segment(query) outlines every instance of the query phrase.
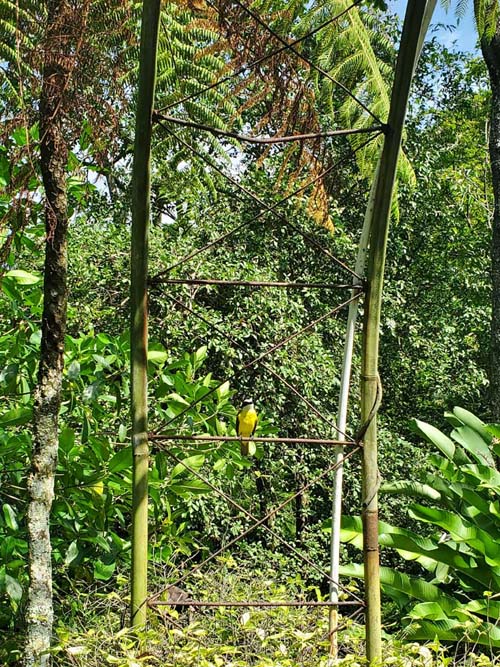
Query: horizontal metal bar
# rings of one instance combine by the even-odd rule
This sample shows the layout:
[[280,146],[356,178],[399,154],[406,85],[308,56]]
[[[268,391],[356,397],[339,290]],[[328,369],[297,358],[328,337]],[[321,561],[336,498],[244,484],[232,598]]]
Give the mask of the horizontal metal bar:
[[158,277],[150,280],[149,283],[153,285],[160,284],[170,284],[205,285],[236,286],[258,288],[263,287],[301,289],[308,288],[331,289],[354,289],[363,290],[363,285],[357,285],[353,287],[353,284],[316,283],[277,281],[256,281],[234,280],[210,279],[184,278],[175,279]]
[[[187,262],[199,254],[211,248],[237,233],[242,228],[259,219],[267,212],[273,212],[282,222],[302,236],[306,241],[328,257],[335,263],[359,280],[362,280],[360,276],[337,258],[319,243],[314,237],[310,236],[298,227],[289,222],[286,216],[275,209],[282,204],[304,191],[310,186],[317,182],[336,169],[344,162],[343,158],[296,190],[288,194],[279,201],[271,205],[268,204],[247,188],[210,161],[205,155],[196,149],[179,136],[168,126],[158,121],[161,126],[182,145],[207,164],[224,178],[257,203],[263,208],[258,215],[240,224],[207,244],[202,248],[198,248],[164,270],[159,275],[167,274],[175,268]],[[352,150],[353,155],[374,140],[379,135],[373,135],[359,146]]]
[[[274,370],[265,362],[261,362],[261,366],[269,372],[274,377],[288,388],[306,404],[311,411],[323,421],[331,427],[340,435],[351,441],[355,441],[346,433],[341,431],[336,424],[332,422],[323,414],[304,396],[291,384],[282,376]],[[246,352],[246,347],[215,324],[192,309],[192,307],[188,306],[181,301],[167,293],[167,298],[201,321],[208,325],[212,331],[216,331],[233,345],[239,349]]]
[[[250,439],[254,442],[271,442],[289,444],[297,443],[298,444],[322,445],[343,446],[360,446],[359,442],[353,442],[342,440],[325,439],[303,438],[275,438],[271,437],[254,437]],[[175,434],[171,435],[153,434],[148,434],[148,440],[196,441],[204,441],[241,442],[241,438],[236,436],[217,436],[193,434]]]
[[363,128],[351,128],[314,133],[299,134],[286,136],[264,137],[253,137],[249,135],[243,135],[235,132],[222,130],[218,128],[188,120],[162,114],[158,112],[153,112],[153,122],[163,121],[208,132],[217,136],[221,136],[231,138],[243,142],[264,145],[268,145],[282,143],[289,143],[295,141],[302,141],[314,139],[365,133],[376,133],[383,132],[385,128],[384,124]]
[[282,44],[288,47],[288,50],[297,56],[309,67],[313,69],[339,87],[345,92],[376,121],[384,126],[385,131],[388,125],[384,125],[380,119],[346,86],[342,83],[334,78],[325,70],[318,66],[302,53],[289,44],[285,39],[276,32],[255,12],[249,7],[239,0],[233,0],[238,5],[260,25]]
[[[337,461],[323,470],[311,481],[307,483],[259,520],[250,512],[196,471],[164,446],[163,449],[168,456],[180,464],[194,476],[202,481],[230,504],[254,521],[252,525],[210,554],[201,562],[196,564],[192,569],[186,572],[178,578],[174,585],[178,586],[190,576],[222,553],[227,551],[231,547],[260,526],[288,549],[329,581],[333,581],[329,573],[323,572],[321,568],[298,550],[267,525],[268,520],[288,505],[296,498],[337,468],[346,460],[352,457],[360,448],[353,449],[344,456],[341,461]],[[173,585],[172,582],[150,597],[149,600],[157,599]],[[345,589],[339,582],[335,582],[340,588]],[[351,593],[351,597],[356,598],[361,601],[355,594]]]
[[329,19],[301,37],[294,40],[277,49],[265,54],[257,59],[238,68],[237,70],[215,82],[168,105],[159,109],[160,112],[168,110],[185,102],[195,98],[211,90],[253,68],[265,61],[269,59],[274,58],[282,52],[285,51],[309,38],[340,18],[361,2],[361,0],[355,0],[353,4],[343,10],[335,16]]
[[171,601],[153,599],[148,601],[148,605],[153,606],[161,606],[211,607],[320,607],[355,606],[363,607],[365,603],[356,601],[340,601],[336,602],[326,601],[235,601],[201,601],[197,600]]

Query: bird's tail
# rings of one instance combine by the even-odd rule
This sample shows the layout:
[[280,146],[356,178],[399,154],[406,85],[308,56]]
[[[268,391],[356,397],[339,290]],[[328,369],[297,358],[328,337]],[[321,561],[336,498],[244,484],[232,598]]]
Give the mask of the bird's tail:
[[248,456],[249,452],[249,441],[247,440],[241,440],[240,445],[240,451],[242,456]]

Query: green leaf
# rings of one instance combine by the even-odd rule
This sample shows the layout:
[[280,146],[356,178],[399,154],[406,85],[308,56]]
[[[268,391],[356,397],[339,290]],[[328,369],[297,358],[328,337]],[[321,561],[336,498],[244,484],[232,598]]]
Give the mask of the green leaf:
[[[455,598],[445,595],[438,585],[431,584],[420,578],[414,578],[402,573],[387,567],[380,567],[380,574],[381,583],[405,594],[412,598],[428,602],[433,601],[437,602],[451,613],[459,604]],[[340,571],[342,575],[347,576],[364,579],[364,569],[363,565],[355,564],[341,566]]]
[[[445,510],[417,505],[413,505],[409,511],[410,517],[434,524],[439,526],[452,535],[453,539],[458,542],[463,542],[470,548],[474,549],[480,554],[484,555],[486,562],[494,567],[500,567],[500,553],[497,542],[500,538],[500,535],[494,533],[492,534],[473,525],[463,517]],[[500,588],[500,575],[495,575],[493,569],[489,572],[492,579],[497,581]]]
[[75,444],[75,433],[73,429],[69,428],[64,428],[61,432],[59,438],[59,445],[65,452],[69,452]]
[[486,466],[494,467],[494,461],[489,448],[484,439],[476,430],[468,426],[462,426],[452,431],[451,437],[467,451],[471,454],[478,463],[488,465]]
[[12,530],[17,531],[18,529],[18,525],[15,510],[6,502],[3,506],[3,513],[6,525]]
[[225,397],[229,394],[230,390],[230,385],[229,381],[226,381],[217,388],[216,393],[217,397],[219,400]]
[[28,141],[28,133],[27,128],[23,127],[17,127],[12,133],[12,137],[18,146],[25,146]]
[[127,469],[131,470],[132,466],[132,445],[119,450],[117,453],[115,453],[109,462],[109,471],[112,473],[116,473],[121,471]]
[[79,552],[78,545],[76,539],[70,543],[64,559],[65,566],[69,566],[79,556]]
[[9,183],[10,179],[10,163],[6,156],[2,153],[0,156],[0,187],[5,187]]
[[438,448],[448,459],[453,460],[455,453],[455,446],[452,440],[445,435],[440,430],[429,424],[416,419],[412,421],[413,429],[425,437],[429,441],[437,446]]
[[415,497],[421,497],[438,502],[441,498],[441,494],[435,489],[428,485],[415,482],[404,481],[398,481],[385,483],[381,486],[380,491],[382,493],[395,494],[402,494]]
[[172,393],[167,396],[167,400],[172,401],[178,403],[185,406],[189,406],[191,404],[190,403],[177,393]]
[[404,628],[404,634],[406,639],[435,641],[437,639],[441,641],[450,641],[457,642],[466,641],[488,647],[500,647],[500,629],[492,623],[482,622],[471,622],[465,623],[461,620],[450,618],[443,620],[431,621],[423,618],[414,621]]
[[6,412],[0,416],[0,426],[8,426],[21,425],[26,423],[30,421],[32,417],[32,410],[28,408],[22,407],[14,408]]
[[116,563],[114,562],[107,564],[103,563],[100,559],[94,562],[94,579],[106,581],[110,579],[115,571]]
[[171,478],[173,479],[184,472],[190,473],[189,472],[186,467],[187,466],[197,471],[201,468],[205,460],[205,456],[201,454],[195,455],[185,458],[182,463],[178,463],[173,469],[171,473]]
[[13,278],[17,283],[25,285],[32,285],[37,283],[41,281],[41,277],[27,272],[23,270],[11,270],[5,273],[5,277]]
[[5,590],[7,594],[13,601],[18,602],[22,599],[22,587],[16,579],[8,574],[5,574]]
[[490,444],[491,438],[485,424],[477,417],[474,414],[463,408],[455,407],[453,411],[454,415],[464,424],[468,426],[480,435],[486,443]]
[[159,350],[149,349],[147,357],[148,361],[153,363],[159,365],[163,363],[167,360],[169,356],[167,352]]
[[196,371],[203,363],[207,356],[207,346],[202,346],[194,353],[193,357],[193,366]]
[[182,497],[186,497],[187,498],[192,495],[204,494],[211,491],[210,487],[202,481],[197,479],[193,479],[182,483],[172,484],[170,488],[172,492]]
[[100,385],[101,384],[98,380],[85,387],[82,396],[84,403],[90,403],[94,401],[99,397]]
[[70,380],[76,380],[80,375],[80,363],[77,361],[72,361],[67,370],[67,375]]

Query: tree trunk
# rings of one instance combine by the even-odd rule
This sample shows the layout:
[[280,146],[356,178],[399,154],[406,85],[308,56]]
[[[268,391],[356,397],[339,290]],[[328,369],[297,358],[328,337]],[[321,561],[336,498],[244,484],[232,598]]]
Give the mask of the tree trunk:
[[482,53],[488,69],[492,94],[491,105],[491,115],[489,145],[490,158],[495,206],[494,211],[491,250],[492,307],[489,376],[490,380],[490,406],[493,420],[499,423],[500,419],[500,22],[492,41],[483,37],[481,41]]
[[63,134],[64,95],[69,75],[67,48],[69,35],[68,24],[71,10],[63,0],[49,0],[42,89],[40,104],[40,130],[41,170],[45,192],[45,218],[46,232],[42,334],[38,381],[34,396],[33,421],[33,448],[32,465],[28,483],[30,498],[27,518],[29,541],[29,568],[30,582],[26,615],[27,632],[24,657],[24,667],[45,667],[50,664],[50,656],[47,652],[50,646],[53,620],[51,551],[49,521],[54,492],[54,478],[58,454],[58,417],[60,408],[67,304],[67,225],[66,173],[68,150]]

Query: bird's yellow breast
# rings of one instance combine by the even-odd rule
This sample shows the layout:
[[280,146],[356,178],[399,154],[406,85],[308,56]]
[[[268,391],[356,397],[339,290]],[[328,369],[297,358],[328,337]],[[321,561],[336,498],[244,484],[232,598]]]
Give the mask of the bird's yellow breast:
[[257,414],[255,410],[252,406],[245,406],[240,412],[238,416],[238,435],[244,437],[249,437],[253,433],[257,420]]

